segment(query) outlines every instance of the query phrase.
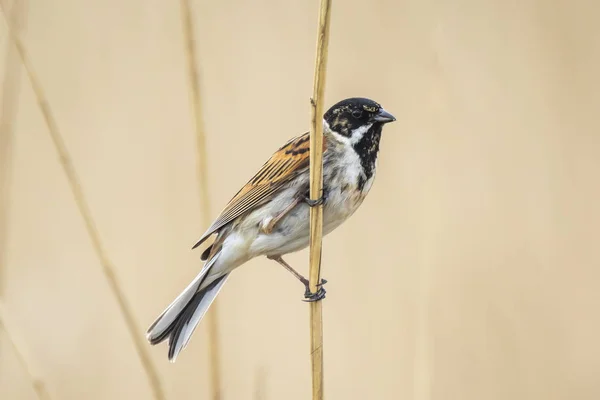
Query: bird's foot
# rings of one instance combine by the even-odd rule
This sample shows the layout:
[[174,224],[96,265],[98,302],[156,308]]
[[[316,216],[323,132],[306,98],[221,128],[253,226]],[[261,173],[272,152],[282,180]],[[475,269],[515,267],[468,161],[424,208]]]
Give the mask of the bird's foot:
[[324,289],[323,285],[327,283],[327,280],[321,278],[321,283],[317,284],[317,288],[318,288],[316,293],[311,292],[308,280],[303,281],[305,288],[304,298],[307,299],[302,301],[309,302],[313,302],[318,301],[324,299],[326,294],[326,290]]
[[311,199],[309,196],[305,196],[303,197],[303,201],[309,205],[311,207],[315,207],[321,205],[323,205],[326,199],[326,196],[324,192],[323,192],[322,196],[319,198],[315,200]]

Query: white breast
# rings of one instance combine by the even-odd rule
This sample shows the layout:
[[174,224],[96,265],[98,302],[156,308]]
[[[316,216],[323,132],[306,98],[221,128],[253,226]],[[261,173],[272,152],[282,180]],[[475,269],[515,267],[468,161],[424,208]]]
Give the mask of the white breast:
[[324,234],[328,233],[337,227],[354,213],[361,204],[372,185],[373,177],[367,180],[361,191],[358,190],[358,181],[365,178],[359,157],[352,147],[352,142],[346,138],[334,133],[341,144],[336,150],[339,154],[327,169],[324,177],[327,184],[327,200],[324,212]]
[[[358,181],[365,178],[359,157],[353,148],[351,140],[334,133],[335,143],[328,143],[328,156],[326,166],[324,170],[324,185],[327,191],[323,214],[323,235],[330,233],[344,222],[358,209],[373,184],[373,176],[366,181],[361,191],[358,190]],[[308,187],[308,172],[297,178],[294,186],[283,191],[279,194],[268,204],[254,211],[249,215],[244,224],[246,229],[254,230],[256,235],[249,249],[252,257],[260,255],[281,255],[300,250],[308,246],[309,240],[309,206],[305,203],[301,203],[297,206],[278,223],[272,233],[268,234],[261,233],[257,228],[262,224],[266,223],[277,215],[290,204],[298,193],[297,187]]]

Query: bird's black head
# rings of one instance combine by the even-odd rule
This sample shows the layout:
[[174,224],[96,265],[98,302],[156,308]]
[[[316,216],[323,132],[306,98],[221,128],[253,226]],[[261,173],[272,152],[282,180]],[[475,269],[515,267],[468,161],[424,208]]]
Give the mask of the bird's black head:
[[370,99],[357,97],[343,100],[332,106],[324,115],[324,120],[328,125],[329,129],[349,139],[354,142],[358,141],[364,135],[366,131],[373,127],[377,127],[379,132],[381,132],[381,126],[386,123],[396,121],[395,117],[384,110],[381,105]]
[[374,174],[383,125],[396,120],[394,116],[383,109],[378,103],[366,98],[350,98],[341,101],[330,108],[324,115],[324,121],[329,130],[351,145],[359,156],[364,175],[359,178],[358,186],[361,190],[366,181]]

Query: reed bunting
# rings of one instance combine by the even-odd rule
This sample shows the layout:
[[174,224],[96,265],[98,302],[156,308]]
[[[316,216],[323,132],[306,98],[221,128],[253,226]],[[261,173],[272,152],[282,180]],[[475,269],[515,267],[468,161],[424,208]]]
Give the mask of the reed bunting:
[[325,294],[322,280],[317,293],[310,293],[307,280],[284,261],[282,256],[306,248],[309,243],[309,207],[323,203],[323,235],[330,233],[354,213],[361,204],[372,186],[376,170],[376,163],[383,125],[396,120],[375,101],[364,98],[350,98],[333,105],[323,116],[323,196],[316,202],[309,199],[309,133],[293,138],[275,152],[256,174],[230,201],[215,221],[193,247],[197,247],[210,237],[216,235],[213,243],[202,253],[201,258],[205,263],[201,271],[186,288],[166,309],[147,330],[147,339],[153,346],[169,338],[168,358],[172,363],[188,342],[195,329],[233,270],[254,257],[264,256],[279,263],[301,281],[305,288],[305,296],[308,301],[321,300]]

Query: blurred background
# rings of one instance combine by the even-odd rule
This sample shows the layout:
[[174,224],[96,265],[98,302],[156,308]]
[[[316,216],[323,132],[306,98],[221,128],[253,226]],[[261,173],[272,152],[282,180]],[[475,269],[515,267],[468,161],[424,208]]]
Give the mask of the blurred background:
[[[600,248],[598,241],[600,190],[600,4],[594,0],[337,1],[333,3],[325,108],[345,97],[363,96],[375,99],[399,119],[385,129],[375,185],[358,213],[324,240],[323,276],[329,280],[324,308],[325,394],[330,399],[498,400],[503,399],[600,399]],[[318,0],[202,1],[114,0],[1,0],[3,16],[0,26],[0,318],[0,399],[156,399],[76,202],[29,79],[7,29],[8,21],[21,39],[73,163],[101,241],[143,340],[144,330],[201,269],[200,252],[189,249],[231,197],[284,141],[308,130],[318,10]],[[218,343],[213,343],[204,321],[175,365],[168,363],[166,345],[145,348],[167,399],[310,399],[308,306],[302,302],[303,287],[274,262],[257,258],[231,276],[211,312],[218,329]],[[205,147],[199,151],[184,22],[189,17],[193,25]],[[218,357],[219,393],[211,386],[210,346]],[[308,250],[287,257],[304,274],[308,268]]]

